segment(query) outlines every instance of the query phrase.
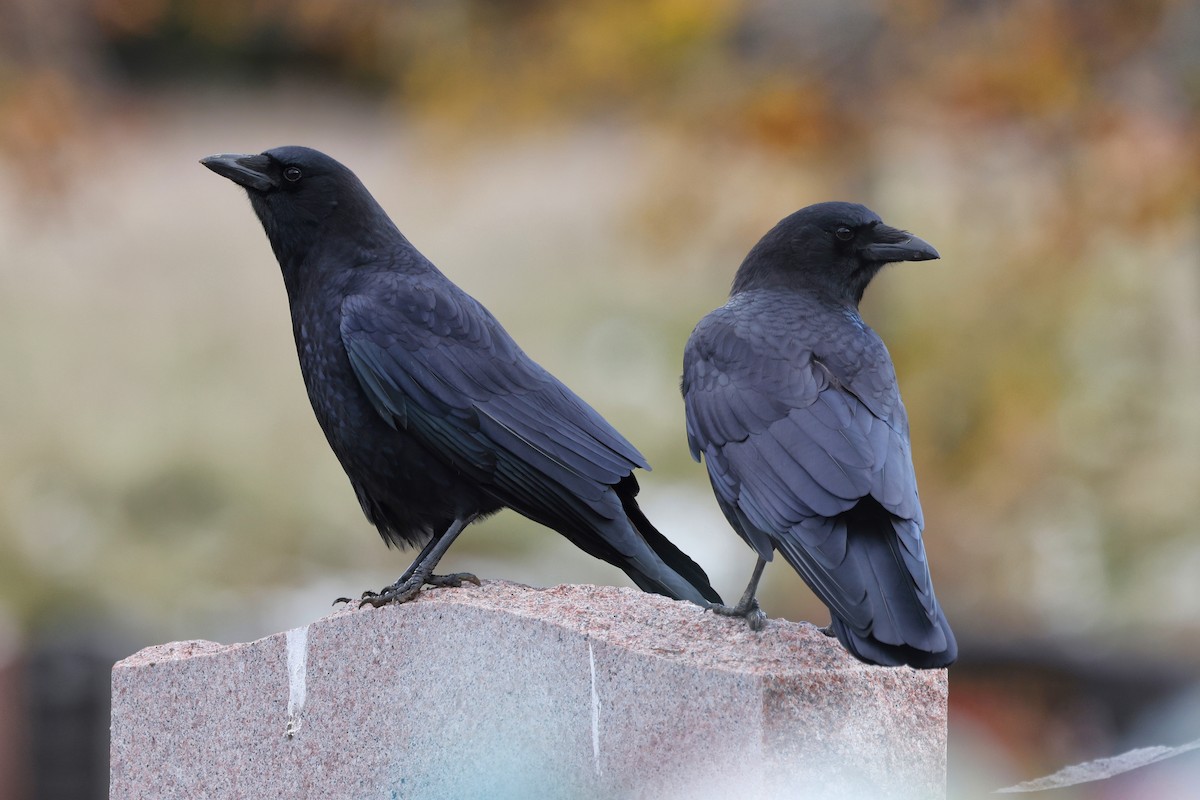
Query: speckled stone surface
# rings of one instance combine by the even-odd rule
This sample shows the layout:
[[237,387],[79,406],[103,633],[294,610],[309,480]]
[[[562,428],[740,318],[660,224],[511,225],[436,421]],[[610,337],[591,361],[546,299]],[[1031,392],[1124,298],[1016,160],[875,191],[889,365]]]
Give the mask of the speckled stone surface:
[[922,798],[945,798],[947,673],[868,667],[854,660],[811,625],[772,620],[761,634],[692,605],[628,589],[588,586],[527,587],[500,581],[456,589],[429,590],[407,605],[377,609],[342,608],[308,626],[245,644],[180,642],[148,648],[116,664],[113,671],[111,798],[344,798],[358,800],[473,798]]

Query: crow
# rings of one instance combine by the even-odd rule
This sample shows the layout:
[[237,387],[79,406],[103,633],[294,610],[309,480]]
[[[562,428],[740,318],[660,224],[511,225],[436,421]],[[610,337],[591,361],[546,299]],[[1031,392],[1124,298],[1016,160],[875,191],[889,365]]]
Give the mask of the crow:
[[522,351],[491,313],[447,278],[409,242],[353,172],[333,158],[306,147],[281,147],[255,155],[213,155],[200,163],[245,189],[282,270],[302,376],[319,425],[349,478],[364,513],[389,546],[424,546],[417,558],[395,583],[378,592],[363,592],[361,606],[408,602],[426,586],[454,586],[479,580],[470,574],[433,575],[437,562],[466,525],[506,507],[555,530],[589,554],[621,568],[641,589],[706,606],[722,602],[702,569],[654,527],[638,507],[635,468],[650,469],[643,456],[598,413]]
[[933,668],[949,666],[957,657],[957,643],[935,596],[921,535],[924,524],[910,451],[908,423],[890,356],[882,340],[860,317],[858,305],[869,282],[886,263],[940,258],[936,250],[920,238],[889,226],[863,205],[835,202],[808,206],[783,219],[751,249],[736,273],[728,302],[700,320],[686,344],[682,382],[687,438],[693,459],[704,462],[719,506],[732,527],[759,556],[748,586],[737,607],[713,610],[746,618],[752,629],[761,629],[765,618],[754,596],[764,568],[777,549],[829,609],[832,620],[829,630],[853,656],[868,663]]

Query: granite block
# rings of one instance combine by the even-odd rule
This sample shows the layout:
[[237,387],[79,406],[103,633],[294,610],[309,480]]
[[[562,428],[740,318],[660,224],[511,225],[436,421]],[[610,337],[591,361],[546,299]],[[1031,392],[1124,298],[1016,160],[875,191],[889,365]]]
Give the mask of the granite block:
[[351,798],[358,800],[445,798],[676,798],[680,797],[933,799],[945,797],[947,687],[946,672],[863,666],[810,624],[773,620],[759,633],[690,604],[623,588],[570,585],[541,589],[487,580],[479,587],[427,590],[411,603],[375,609],[341,608],[307,626],[244,644],[181,642],[148,648],[116,664],[113,671],[111,798]]

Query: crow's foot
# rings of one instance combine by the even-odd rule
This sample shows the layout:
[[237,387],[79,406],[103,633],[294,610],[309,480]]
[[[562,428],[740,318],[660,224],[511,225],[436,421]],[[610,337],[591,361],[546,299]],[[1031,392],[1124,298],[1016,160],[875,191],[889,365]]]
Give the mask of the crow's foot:
[[[384,588],[378,592],[368,590],[363,592],[359,601],[359,608],[369,605],[376,608],[389,604],[402,604],[415,598],[426,584],[434,588],[459,587],[464,583],[481,584],[475,575],[468,573],[455,573],[447,575],[429,575],[423,578],[415,575]],[[342,597],[335,599],[334,604],[354,602],[349,598]]]
[[740,603],[736,606],[728,606],[715,604],[710,607],[714,613],[722,616],[743,618],[750,630],[757,632],[762,630],[765,626],[767,615],[760,607],[756,599],[752,598],[748,603]]

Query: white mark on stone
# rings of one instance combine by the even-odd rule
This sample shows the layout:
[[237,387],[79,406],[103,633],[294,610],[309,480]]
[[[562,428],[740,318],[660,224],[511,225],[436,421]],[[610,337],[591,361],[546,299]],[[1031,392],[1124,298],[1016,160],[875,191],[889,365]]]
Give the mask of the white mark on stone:
[[597,776],[601,775],[600,754],[599,723],[600,709],[601,705],[596,685],[596,673],[593,645],[589,640],[589,656],[591,679],[592,740],[595,771]]
[[289,685],[289,694],[287,708],[288,719],[285,734],[288,739],[293,738],[299,730],[300,724],[299,716],[304,706],[306,699],[307,641],[308,625],[287,631],[286,638]]

